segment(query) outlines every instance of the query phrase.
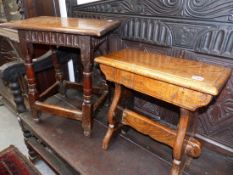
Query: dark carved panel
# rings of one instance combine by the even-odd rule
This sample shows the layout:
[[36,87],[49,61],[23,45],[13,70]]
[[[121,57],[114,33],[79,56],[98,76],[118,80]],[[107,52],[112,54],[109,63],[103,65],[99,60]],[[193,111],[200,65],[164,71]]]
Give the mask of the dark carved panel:
[[72,9],[76,4],[77,6],[77,0],[66,0],[67,16],[70,17],[72,16]]
[[204,110],[200,111],[199,118],[199,125],[198,132],[203,135],[214,140],[222,143],[227,146],[232,147],[233,143],[233,74],[222,92],[220,96],[217,97],[207,109],[202,109]]
[[148,43],[166,46],[172,46],[172,35],[171,31],[168,26],[164,23],[157,20],[142,18],[132,18],[124,22],[122,32],[122,38],[125,39],[137,41],[141,41],[143,40]]
[[[72,17],[97,18],[115,18],[122,21],[122,25],[110,38],[110,51],[117,50],[122,48],[131,47],[140,49],[146,52],[158,52],[186,59],[192,59],[206,62],[212,64],[217,64],[233,68],[233,0],[105,0],[97,2],[73,7]],[[198,132],[201,137],[211,144],[217,145],[229,151],[233,154],[233,75],[219,96],[206,108],[201,109],[197,114],[199,118],[198,125]],[[145,113],[156,120],[162,120],[172,125],[176,125],[178,118],[178,111],[176,107],[151,99],[140,94],[136,94],[135,101],[135,109]]]
[[233,26],[232,26],[227,29],[217,29],[209,30],[200,35],[198,40],[196,43],[195,51],[205,53],[207,54],[220,55],[227,57],[231,57],[232,59],[233,53]]
[[69,34],[65,34],[50,32],[32,31],[30,32],[25,32],[25,36],[24,36],[27,42],[36,43],[47,44],[63,46],[74,47],[80,47],[80,46],[82,42],[80,41],[80,37],[76,35]]
[[120,16],[115,14],[101,14],[79,11],[74,11],[72,15],[76,17],[101,18],[115,18],[119,19],[123,21],[121,28],[121,38],[124,39],[138,41],[146,43],[159,45],[164,46],[181,47],[179,48],[187,49],[205,54],[207,54],[224,57],[233,58],[233,40],[232,38],[233,24],[222,23],[201,21],[185,21],[181,19],[178,23],[177,20],[171,19],[165,19],[157,17],[147,17],[143,16],[133,17],[124,15]]
[[131,15],[139,15],[154,16],[169,17],[174,18],[174,17],[184,19],[194,19],[204,20],[208,19],[216,21],[233,23],[233,13],[232,9],[233,1],[231,0],[172,0],[104,0],[106,1],[98,2],[94,3],[85,5],[78,6],[73,10],[81,11],[85,11],[105,13],[117,13]]
[[26,41],[31,43],[55,45],[60,46],[64,46],[69,47],[78,48],[82,47],[84,39],[86,41],[88,38],[91,39],[92,48],[94,49],[103,43],[107,38],[106,36],[102,37],[89,37],[78,35],[71,34],[65,33],[44,32],[41,31],[31,31],[27,32],[21,32],[21,34]]

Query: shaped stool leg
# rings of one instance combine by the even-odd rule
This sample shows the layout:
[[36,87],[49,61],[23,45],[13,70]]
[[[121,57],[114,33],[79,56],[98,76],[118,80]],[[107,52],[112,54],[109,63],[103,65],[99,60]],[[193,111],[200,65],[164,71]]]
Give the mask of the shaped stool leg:
[[184,140],[189,126],[190,120],[190,115],[191,115],[190,111],[186,110],[181,108],[180,113],[180,118],[177,131],[177,135],[176,140],[174,145],[173,154],[173,162],[172,167],[170,173],[170,175],[180,175],[184,166],[185,162],[183,159],[185,156],[185,144]]
[[111,105],[108,112],[108,121],[109,125],[108,130],[103,140],[102,147],[103,149],[107,150],[109,146],[109,143],[113,135],[114,131],[118,130],[117,129],[115,115],[115,111],[120,100],[122,89],[121,85],[119,84],[115,84],[115,88],[114,95]]

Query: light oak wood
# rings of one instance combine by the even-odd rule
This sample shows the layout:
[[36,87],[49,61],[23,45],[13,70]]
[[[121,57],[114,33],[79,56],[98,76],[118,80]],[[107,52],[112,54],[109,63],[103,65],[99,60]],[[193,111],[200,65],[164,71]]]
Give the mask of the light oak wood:
[[170,175],[179,175],[181,174],[185,164],[185,161],[181,161],[186,158],[184,153],[186,145],[185,144],[185,139],[186,133],[189,127],[190,121],[190,112],[187,110],[181,108],[180,113],[180,118],[177,130],[177,134],[174,145],[173,152],[173,162],[172,167],[170,173]]
[[149,136],[154,139],[167,145],[173,148],[173,160],[172,167],[170,171],[170,175],[181,175],[186,162],[186,156],[197,157],[201,154],[201,145],[199,141],[193,138],[195,130],[194,126],[191,131],[191,135],[187,135],[190,123],[196,121],[192,119],[192,113],[201,107],[209,104],[213,96],[218,94],[225,84],[231,73],[230,69],[190,60],[181,59],[155,53],[146,53],[141,51],[129,49],[125,49],[120,51],[112,53],[106,56],[102,56],[95,59],[96,62],[100,64],[101,69],[105,75],[106,79],[115,83],[115,95],[108,114],[109,127],[103,141],[103,148],[107,149],[110,141],[116,129],[114,112],[121,96],[119,92],[119,88],[122,85],[134,90],[180,107],[180,118],[177,129],[170,128],[152,120],[142,115],[126,109],[124,109],[121,123],[132,127],[138,131]]
[[190,60],[177,58],[157,53],[148,53],[136,50],[130,49],[125,49],[118,52],[115,52],[105,56],[100,57],[95,59],[96,62],[113,67],[122,70],[134,73],[146,77],[165,82],[190,89],[209,94],[213,95],[217,95],[230,75],[231,70],[220,66],[211,65],[201,62]]
[[0,27],[4,27],[16,29],[27,30],[51,31],[58,32],[76,34],[84,35],[101,36],[112,30],[118,26],[119,26],[120,22],[115,20],[94,19],[74,18],[57,17],[47,16],[41,16],[39,17],[35,17],[23,20],[10,22],[2,24],[0,24]]
[[115,87],[115,91],[113,99],[110,107],[108,113],[108,121],[109,125],[108,130],[103,140],[102,147],[102,148],[106,150],[107,148],[108,150],[110,139],[111,139],[113,134],[114,134],[114,130],[115,132],[118,128],[117,123],[115,119],[115,112],[117,108],[118,103],[119,103],[122,91],[122,88],[120,84],[116,84]]
[[191,89],[185,88],[172,84],[162,81],[160,81],[137,74],[120,69],[109,66],[108,65],[100,64],[100,68],[104,73],[107,80],[112,81],[118,83],[142,93],[146,94],[161,100],[171,103],[189,110],[194,111],[198,108],[204,106],[205,106],[209,103],[212,98],[212,96],[208,94],[204,94],[197,91]]
[[[128,109],[124,109],[122,117],[122,124],[130,126],[142,133],[149,136],[154,139],[162,143],[164,143],[172,148],[174,148],[178,146],[175,144],[180,144],[180,142],[177,142],[177,138],[179,137],[176,130],[168,127],[150,119],[145,117],[146,116],[137,113]],[[183,137],[183,142],[187,145],[185,149],[188,155],[193,157],[197,157],[200,155],[201,151],[201,145],[199,141],[193,138],[189,138],[188,136],[184,138]],[[178,127],[184,129],[185,127],[183,126]],[[175,154],[181,154],[179,153],[181,152],[177,153]]]

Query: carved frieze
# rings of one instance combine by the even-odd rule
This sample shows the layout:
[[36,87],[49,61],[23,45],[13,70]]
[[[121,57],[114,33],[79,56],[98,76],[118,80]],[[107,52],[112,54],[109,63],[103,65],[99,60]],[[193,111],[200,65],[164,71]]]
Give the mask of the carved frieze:
[[191,50],[200,53],[208,54],[230,58],[233,58],[233,25],[228,24],[212,23],[188,21],[181,21],[177,24],[176,20],[170,19],[164,19],[156,17],[151,18],[147,18],[143,16],[137,17],[133,17],[129,16],[126,20],[126,16],[116,16],[113,14],[96,14],[84,12],[73,13],[74,17],[92,18],[117,18],[123,20],[121,27],[118,31],[120,34],[122,39],[137,41],[145,43],[171,47],[178,47]]
[[221,55],[227,57],[231,57],[232,59],[233,53],[233,27],[229,27],[227,28],[210,30],[198,36],[199,37],[195,47],[195,51],[208,54],[215,55]]
[[129,20],[125,21],[122,25],[122,29],[121,33],[122,39],[125,39],[137,41],[143,41],[147,43],[160,45],[167,46],[172,46],[172,36],[171,31],[168,26],[164,23],[157,20],[152,19],[140,18],[130,18]]
[[167,24],[172,32],[173,44],[173,46],[187,48],[192,49],[195,47],[195,43],[196,43],[200,35],[201,34],[206,31],[207,31],[212,27],[208,25],[194,24],[175,23],[168,22],[168,24]]
[[25,32],[25,38],[27,42],[35,43],[46,44],[61,46],[75,47],[79,47],[81,46],[80,37],[77,35],[62,33],[47,32],[35,31],[28,31],[30,32]]
[[207,19],[217,21],[233,22],[233,1],[231,0],[183,0],[130,0],[107,0],[85,5],[76,6],[73,10],[82,11],[86,11],[106,13],[113,13],[133,15],[159,16],[172,18],[176,17],[178,18],[193,19],[203,19],[203,20]]
[[224,22],[229,22],[233,23],[233,1],[231,0],[187,0],[183,0],[187,3],[184,6],[184,12],[185,16],[194,18],[195,19],[207,19],[212,21],[213,20]]
[[[172,1],[168,0],[164,1],[141,0],[108,0],[110,1],[105,1],[96,3],[91,5],[85,5],[78,7],[77,6],[77,10],[81,10],[88,11],[106,13],[116,13],[133,14],[152,15],[156,15],[165,13],[169,13],[172,15],[176,15],[177,13],[181,13],[182,9],[182,1],[178,0]],[[159,7],[160,8],[155,8],[155,7]]]
[[[85,47],[85,44],[83,47],[83,43],[87,43],[86,42],[88,38],[86,36],[70,34],[66,33],[47,32],[37,31],[30,31],[26,32],[20,31],[24,33],[23,35],[26,41],[32,43],[46,44],[51,45],[62,46],[78,48]],[[101,45],[102,43],[106,41],[107,37],[108,36],[105,36],[101,37],[91,37],[90,43],[91,41],[91,47],[94,49]]]

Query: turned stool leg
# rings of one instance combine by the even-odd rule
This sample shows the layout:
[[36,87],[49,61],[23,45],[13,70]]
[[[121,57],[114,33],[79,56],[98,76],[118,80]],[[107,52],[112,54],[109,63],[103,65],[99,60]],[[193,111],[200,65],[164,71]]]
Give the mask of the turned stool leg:
[[37,122],[39,122],[39,116],[40,112],[39,111],[35,109],[34,105],[36,100],[38,100],[38,92],[36,86],[37,86],[36,81],[35,73],[34,70],[34,66],[32,60],[33,47],[32,45],[25,42],[25,40],[22,40],[20,41],[21,45],[21,49],[23,56],[24,54],[25,60],[25,66],[27,79],[28,89],[28,96],[30,107],[32,114],[33,120]]
[[57,82],[59,82],[59,92],[63,95],[65,95],[65,89],[63,80],[64,80],[63,72],[61,71],[61,67],[59,62],[58,59],[56,51],[54,47],[51,48],[52,52],[52,61],[55,71],[55,75],[56,73],[55,77]]
[[120,84],[115,84],[115,90],[113,99],[110,107],[108,113],[108,121],[109,125],[108,130],[103,140],[102,147],[102,148],[106,150],[107,148],[108,150],[109,144],[109,143],[115,130],[117,129],[116,124],[115,115],[115,111],[117,107],[119,100],[120,100],[122,88]]
[[82,113],[82,126],[84,131],[84,135],[86,136],[90,136],[91,135],[92,125],[93,120],[92,119],[93,108],[92,95],[93,91],[92,88],[93,62],[93,56],[94,50],[90,47],[91,45],[90,41],[91,43],[90,37],[86,36],[83,36],[82,40],[81,49],[80,47],[81,53],[81,61],[83,68],[83,75],[82,73],[83,81],[83,94]]
[[180,172],[181,174],[185,162],[181,160],[184,156],[185,144],[184,139],[186,135],[187,129],[188,131],[190,116],[190,111],[186,110],[181,108],[180,113],[180,118],[177,131],[177,135],[176,140],[174,145],[173,154],[173,161],[172,168],[170,172],[170,175],[180,175]]

